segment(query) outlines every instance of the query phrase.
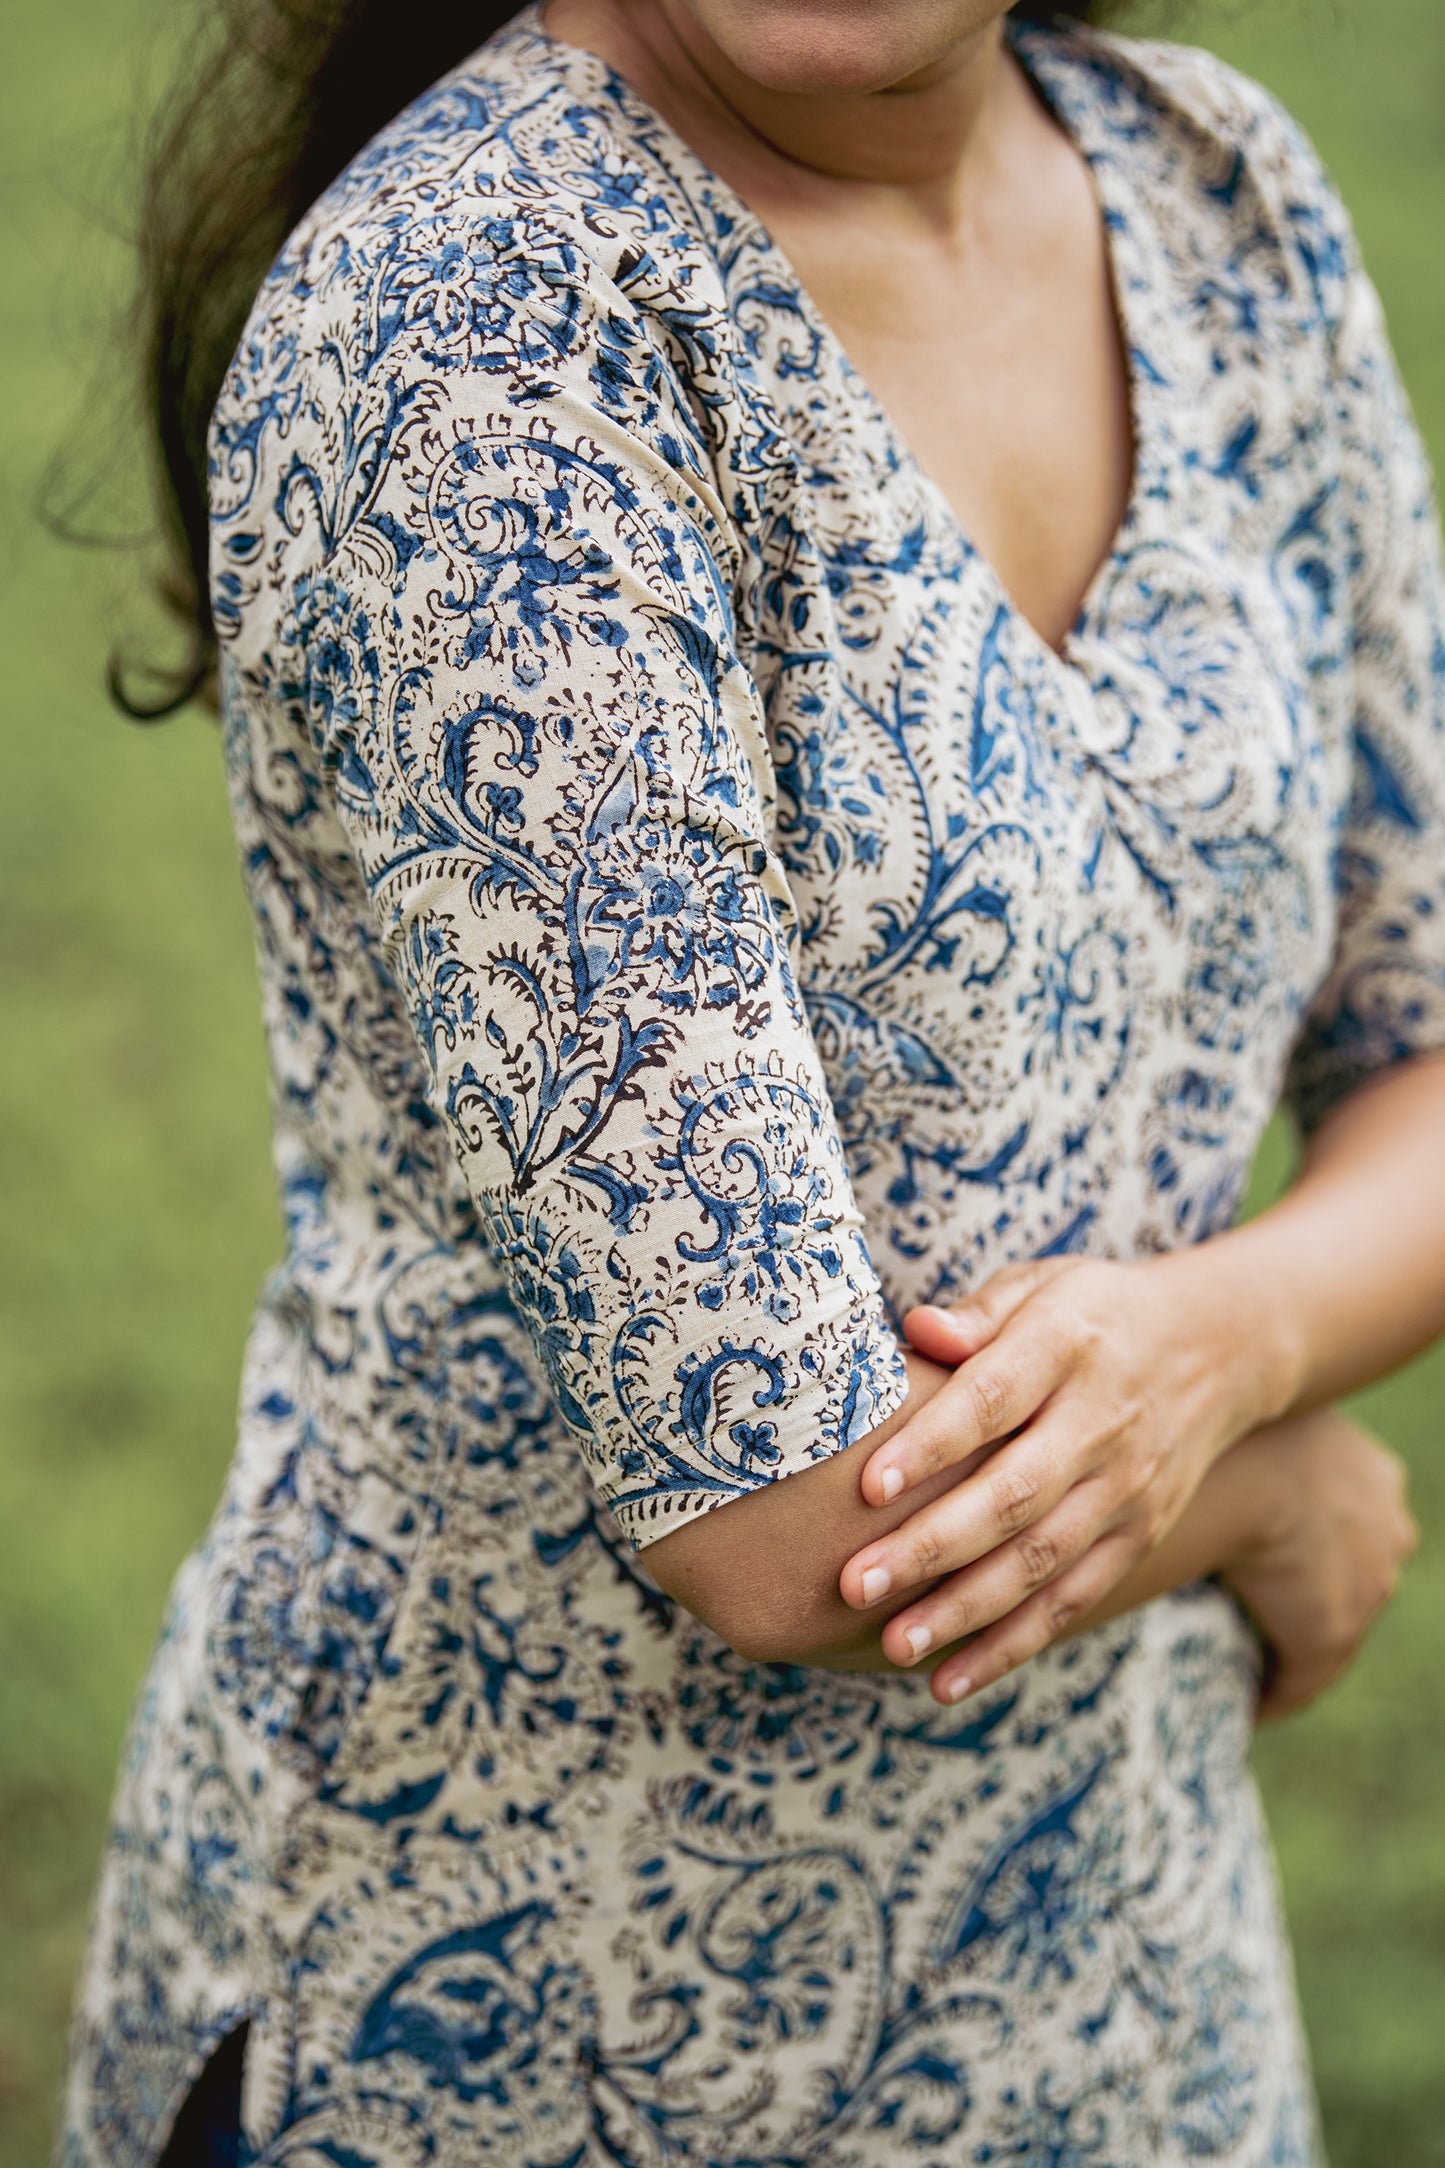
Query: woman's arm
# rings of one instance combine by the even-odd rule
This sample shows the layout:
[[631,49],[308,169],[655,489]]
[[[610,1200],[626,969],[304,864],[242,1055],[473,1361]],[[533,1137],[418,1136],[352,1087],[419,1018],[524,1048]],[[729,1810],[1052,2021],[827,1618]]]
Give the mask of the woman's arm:
[[[1073,1619],[1058,1617],[1053,1639],[1099,1626],[1159,1596],[1224,1571],[1237,1562],[1268,1553],[1292,1535],[1299,1509],[1317,1496],[1314,1485],[1293,1480],[1305,1474],[1310,1437],[1317,1426],[1341,1420],[1330,1413],[1261,1431],[1233,1448],[1211,1469],[1178,1521],[1092,1611]],[[1023,1660],[1006,1619],[993,1629],[956,1646],[969,1649],[966,1670],[973,1693],[991,1684]],[[883,1652],[880,1637],[874,1636],[868,1646],[838,1656],[829,1668],[885,1671],[898,1668]],[[1365,1448],[1364,1435],[1347,1426]]]
[[1021,1432],[981,1473],[850,1564],[843,1581],[852,1602],[877,1594],[881,1576],[907,1579],[919,1560],[967,1569],[889,1627],[892,1652],[906,1652],[909,1631],[945,1639],[1004,1614],[1047,1582],[1029,1617],[1037,1647],[1050,1636],[1050,1614],[1094,1605],[1175,1518],[1218,1455],[1252,1427],[1386,1373],[1445,1327],[1445,568],[1430,467],[1392,359],[1380,311],[1340,205],[1321,183],[1321,208],[1339,244],[1323,323],[1329,379],[1321,416],[1334,442],[1342,556],[1331,602],[1343,621],[1352,788],[1334,853],[1338,886],[1334,954],[1293,1049],[1287,1093],[1313,1138],[1297,1188],[1271,1214],[1194,1250],[1138,1266],[1051,1262],[1002,1275],[954,1317],[917,1312],[906,1324],[922,1353],[962,1365],[951,1387],[888,1442],[863,1477],[866,1496],[895,1496],[946,1461],[951,1442],[967,1455],[985,1438]]
[[[1349,1097],[1324,1121],[1291,1194],[1256,1221],[1190,1250],[1133,1264],[1064,1259],[1007,1270],[954,1310],[910,1313],[909,1396],[902,1409],[861,1444],[658,1541],[647,1561],[660,1584],[744,1653],[768,1661],[887,1666],[933,1659],[936,1693],[948,1700],[1005,1646],[1016,1664],[1109,1602],[1125,1607],[1212,1569],[1235,1548],[1215,1521],[1239,1503],[1235,1471],[1222,1475],[1196,1521],[1179,1525],[1201,1482],[1240,1439],[1388,1371],[1445,1327],[1445,1056],[1406,1063]],[[950,1651],[990,1628],[989,1647],[968,1657]]]
[[[1284,1421],[1239,1443],[1212,1468],[1177,1523],[1090,1613],[1058,1621],[1054,1639],[1086,1631],[1173,1589],[1218,1573],[1251,1615],[1266,1643],[1270,1663],[1259,1715],[1266,1720],[1306,1704],[1347,1667],[1415,1543],[1399,1461],[1347,1418],[1330,1408]],[[712,1622],[756,1660],[779,1660],[785,1646],[811,1664],[842,1671],[888,1672],[896,1668],[883,1651],[878,1621],[858,1616],[837,1600],[824,1618],[809,1600],[809,1562],[819,1549],[836,1548],[849,1515],[834,1462],[713,1517],[707,1544],[696,1528],[668,1541],[706,1561],[713,1543],[739,1539],[728,1555],[734,1574],[732,1601],[719,1616],[680,1565],[673,1590],[693,1611],[714,1611]],[[955,1650],[973,1693],[987,1688],[1035,1651],[1017,1612]],[[767,1496],[790,1504],[798,1570],[793,1583],[794,1610],[779,1605],[766,1564],[771,1544],[741,1531]],[[925,1398],[938,1384],[919,1364],[916,1387]],[[834,1636],[830,1644],[804,1646],[821,1628]]]
[[[1445,1328],[1445,1055],[1402,1063],[1338,1104],[1313,1138],[1296,1188],[1261,1218],[1190,1250],[1132,1265],[1072,1259],[1007,1271],[953,1311],[915,1310],[905,1324],[923,1354],[959,1365],[951,1380],[874,1455],[861,1479],[866,1497],[898,1496],[994,1439],[1008,1438],[972,1480],[963,1480],[848,1563],[841,1586],[852,1604],[931,1578],[930,1593],[901,1607],[884,1634],[884,1652],[903,1663],[1010,1617],[1010,1646],[1030,1655],[1056,1636],[1064,1622],[1092,1612],[1175,1523],[1211,1466],[1244,1434],[1385,1374]],[[941,1666],[939,1690],[956,1694],[969,1666],[958,1657]]]
[[[1268,1668],[1258,1715],[1270,1721],[1312,1700],[1351,1663],[1373,1618],[1393,1595],[1401,1566],[1416,1546],[1417,1531],[1405,1503],[1405,1471],[1395,1455],[1334,1408],[1286,1420],[1239,1443],[1212,1468],[1177,1524],[1091,1613],[1061,1622],[1056,1639],[1088,1630],[1169,1591],[1212,1575],[1220,1576],[1253,1619],[1266,1644]],[[964,1666],[972,1693],[984,1689],[1036,1651],[1010,1618],[968,1643]]]
[[730,1503],[656,1540],[646,1552],[646,1567],[662,1588],[744,1656],[759,1662],[795,1662],[839,1668],[894,1668],[881,1651],[880,1632],[891,1616],[920,1592],[926,1581],[872,1605],[850,1608],[839,1588],[841,1570],[862,1542],[901,1527],[911,1513],[953,1487],[992,1450],[988,1447],[924,1480],[916,1491],[880,1507],[864,1499],[860,1479],[871,1454],[931,1401],[948,1382],[951,1371],[905,1349],[909,1394],[899,1409],[856,1445]]
[[1418,1056],[1370,1079],[1334,1107],[1311,1139],[1295,1187],[1272,1209],[1206,1246],[1201,1255],[1257,1291],[1284,1365],[1291,1410],[1320,1406],[1385,1375],[1445,1332],[1445,1053]]

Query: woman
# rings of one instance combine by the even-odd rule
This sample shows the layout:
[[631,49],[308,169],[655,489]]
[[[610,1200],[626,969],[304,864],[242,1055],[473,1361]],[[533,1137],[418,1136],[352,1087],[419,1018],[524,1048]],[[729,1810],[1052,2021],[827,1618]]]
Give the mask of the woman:
[[[1344,214],[1299,134],[1260,91],[1200,54],[1006,16],[995,0],[552,0],[491,28],[343,7],[329,25],[247,11],[162,172],[151,301],[178,528],[202,567],[198,425],[210,412],[210,604],[236,824],[257,928],[290,1247],[262,1295],[245,1371],[239,1452],[215,1523],[181,1576],[126,1760],[75,2041],[66,2162],[200,2161],[567,2164],[1292,2164],[1321,2158],[1248,1748],[1266,1646],[1264,1714],[1306,1699],[1349,1655],[1411,1541],[1392,1462],[1325,1406],[1445,1327],[1445,592],[1428,476]],[[1294,1191],[1247,1229],[1230,1226],[1259,1135],[1283,1091],[1312,1140]],[[241,331],[236,287],[297,217]],[[446,58],[456,70],[368,136]]]

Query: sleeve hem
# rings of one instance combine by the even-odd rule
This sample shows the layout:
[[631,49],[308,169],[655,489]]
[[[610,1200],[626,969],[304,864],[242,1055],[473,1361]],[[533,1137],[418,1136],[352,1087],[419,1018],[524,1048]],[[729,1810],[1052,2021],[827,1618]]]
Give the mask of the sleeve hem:
[[[798,1443],[783,1451],[775,1466],[738,1473],[719,1471],[714,1481],[700,1481],[675,1488],[652,1487],[606,1499],[608,1509],[635,1551],[640,1552],[659,1539],[721,1507],[824,1462],[856,1444],[898,1411],[908,1396],[908,1381],[901,1346],[879,1303],[873,1302],[836,1322],[832,1329],[867,1357],[866,1371],[857,1361],[836,1414],[829,1420],[830,1395],[821,1387],[798,1397],[787,1411],[790,1434]],[[802,1443],[811,1425],[816,1442],[810,1446]]]

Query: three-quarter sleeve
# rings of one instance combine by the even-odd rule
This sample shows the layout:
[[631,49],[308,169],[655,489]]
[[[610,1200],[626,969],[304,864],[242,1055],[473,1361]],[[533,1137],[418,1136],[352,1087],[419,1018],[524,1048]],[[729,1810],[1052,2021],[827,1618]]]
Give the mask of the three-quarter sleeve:
[[[334,781],[335,807],[374,904],[387,966],[404,999],[485,1237],[599,1491],[637,1545],[860,1439],[903,1399],[907,1377],[866,1247],[819,1061],[794,980],[792,897],[769,838],[770,762],[758,689],[739,657],[731,599],[737,546],[704,449],[701,423],[635,316],[556,294],[508,339],[518,363],[436,370],[376,411],[404,418],[371,454],[362,510],[321,568],[295,584],[276,662]],[[316,498],[298,465],[292,496]]]
[[1336,853],[1338,932],[1332,964],[1304,1025],[1288,1078],[1288,1098],[1305,1130],[1313,1128],[1339,1099],[1374,1073],[1415,1053],[1445,1048],[1445,586],[1439,521],[1429,463],[1391,352],[1378,299],[1345,225],[1339,254],[1344,266],[1342,298],[1333,344],[1346,641],[1352,789]]

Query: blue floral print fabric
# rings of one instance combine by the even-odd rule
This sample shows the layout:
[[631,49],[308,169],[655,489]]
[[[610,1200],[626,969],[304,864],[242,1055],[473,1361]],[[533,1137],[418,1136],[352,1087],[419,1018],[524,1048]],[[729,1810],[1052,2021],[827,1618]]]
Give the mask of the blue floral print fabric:
[[984,2168],[1300,2168],[1321,2158],[1266,1841],[1247,1767],[1258,1652],[1224,1595],[1194,1588],[1043,1657],[972,1705],[943,1712],[919,1679],[749,1664],[665,1598],[645,1568],[651,1540],[863,1437],[902,1397],[897,1320],[1027,1255],[1165,1251],[1228,1226],[1264,1125],[1283,1093],[1311,1125],[1368,1074],[1445,1038],[1441,572],[1430,480],[1345,217],[1303,140],[1263,94],[1203,55],[1076,30],[1012,30],[1019,59],[1093,168],[1130,362],[1136,461],[1127,515],[1060,654],[1026,624],[748,209],[599,60],[551,39],[535,7],[375,139],[301,224],[259,295],[213,424],[214,581],[230,791],[258,944],[289,1246],[261,1295],[245,1365],[237,1456],[212,1528],[182,1572],[126,1752],[77,2022],[62,2156],[68,2168],[146,2168],[216,2040],[246,2021],[245,2157],[273,2168]]

